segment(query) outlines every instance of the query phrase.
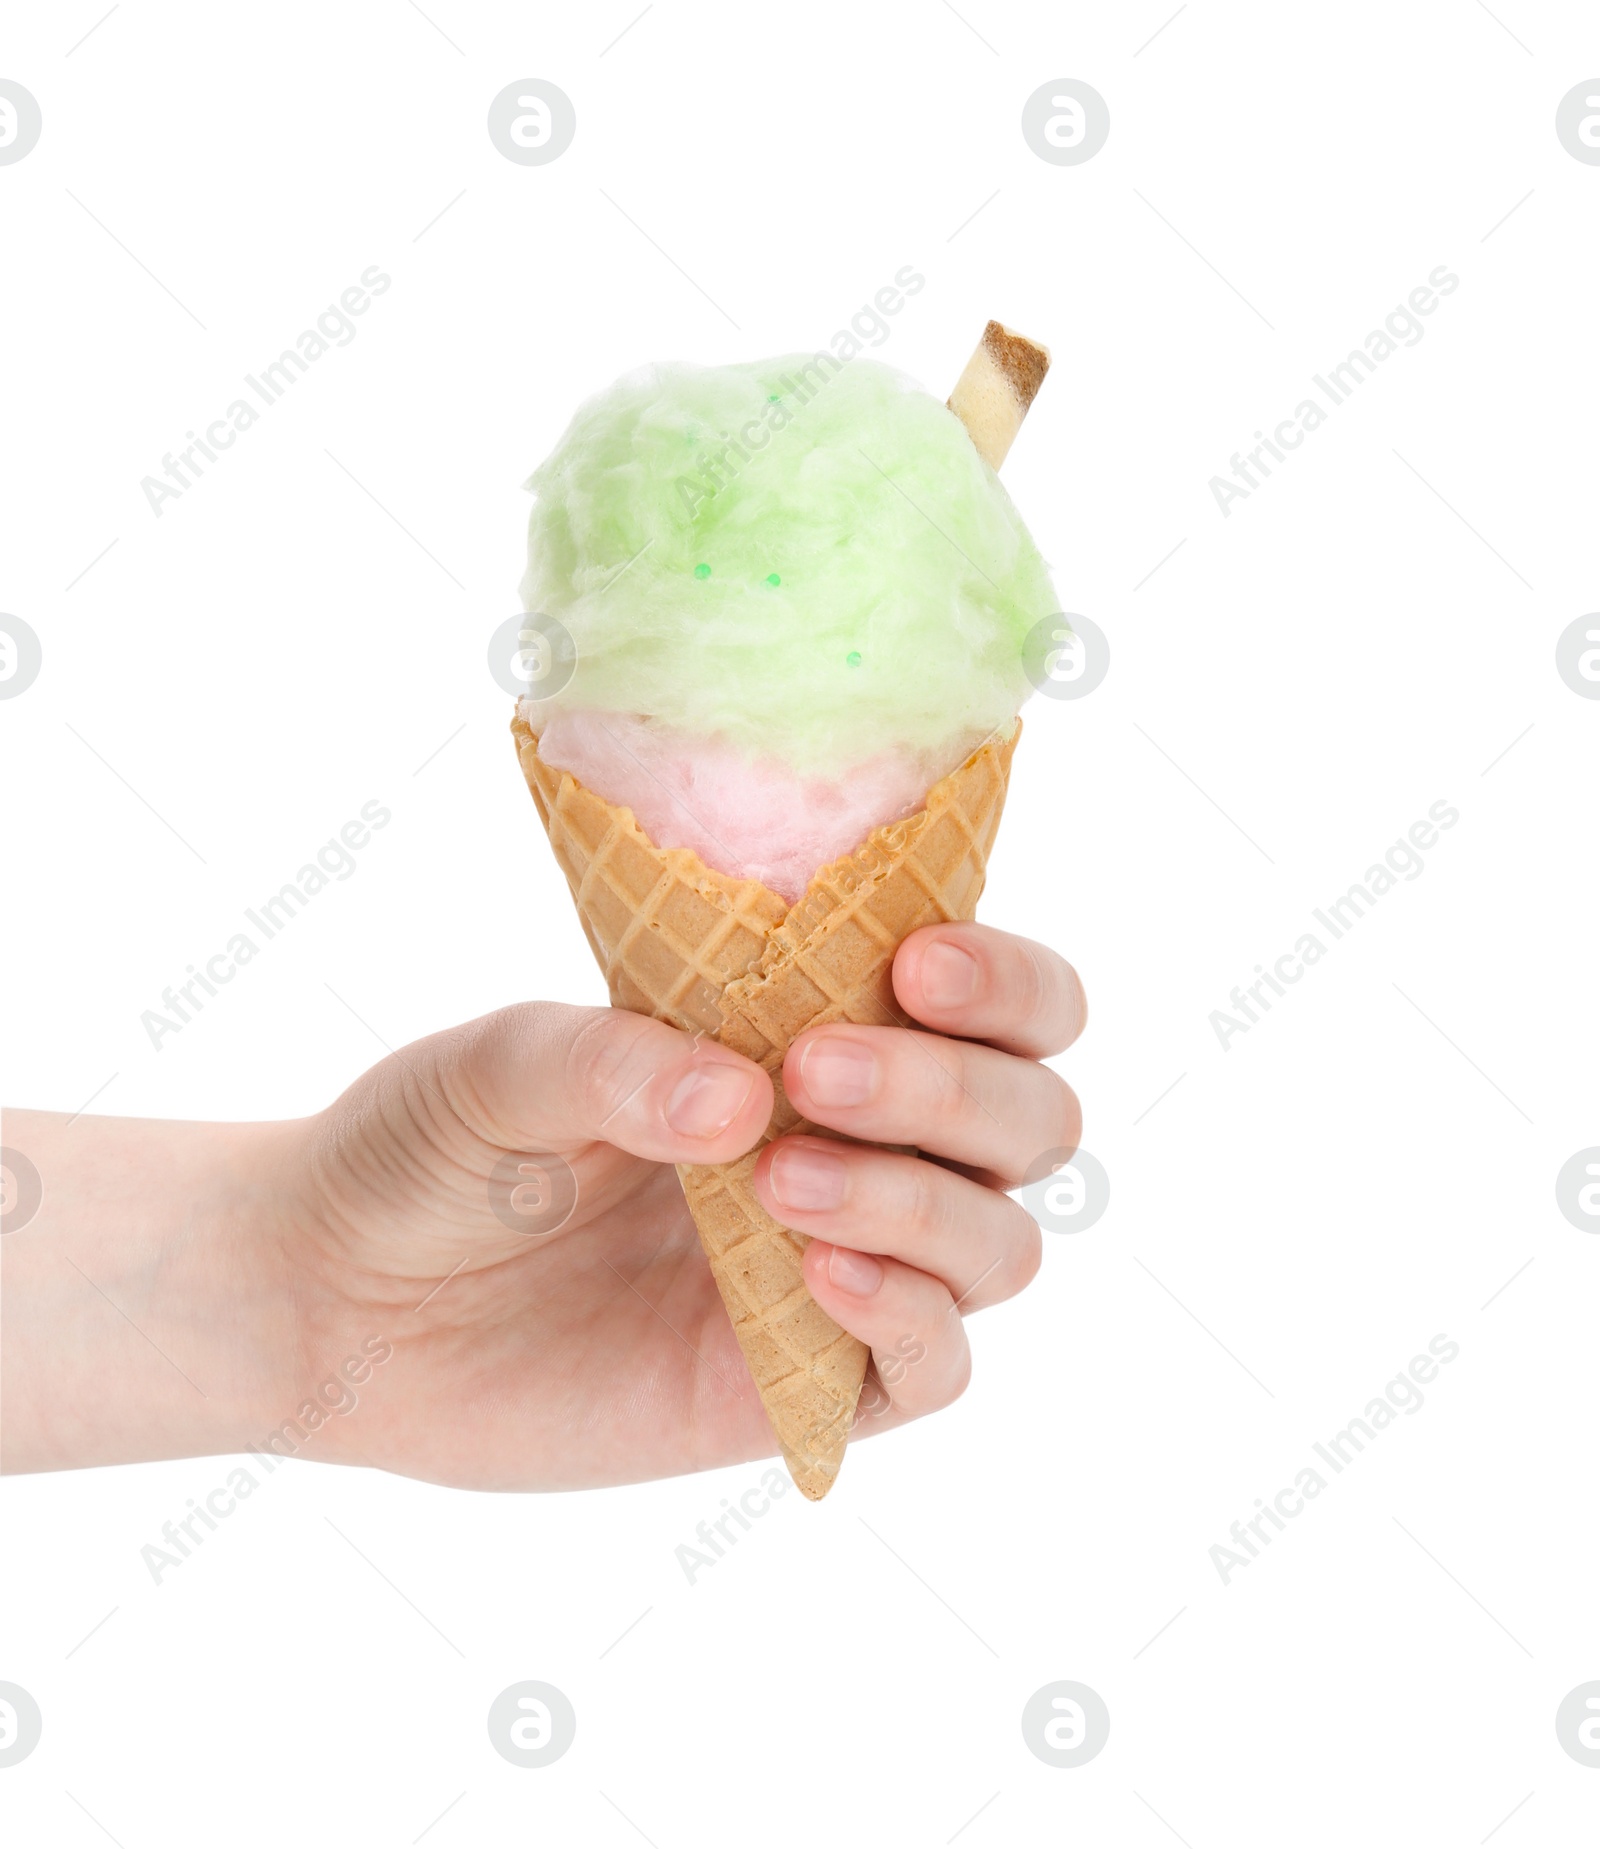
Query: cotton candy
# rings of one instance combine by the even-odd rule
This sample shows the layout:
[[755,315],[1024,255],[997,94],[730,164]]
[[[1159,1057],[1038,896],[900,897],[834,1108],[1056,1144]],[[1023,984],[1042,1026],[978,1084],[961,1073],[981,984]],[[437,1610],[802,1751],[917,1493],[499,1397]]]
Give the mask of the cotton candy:
[[770,754],[751,761],[723,741],[701,742],[640,717],[563,708],[549,714],[540,737],[540,754],[548,764],[568,771],[613,804],[631,809],[637,822],[658,846],[692,848],[709,867],[735,877],[753,878],[795,903],[817,868],[854,850],[875,827],[920,810],[928,788],[967,754],[963,748],[946,764],[896,749],[878,753],[838,781],[803,779]]
[[802,779],[839,778],[882,749],[944,753],[954,738],[986,735],[1010,720],[1030,691],[1022,660],[1027,631],[1059,608],[1044,564],[1009,496],[948,408],[879,361],[801,355],[716,368],[656,364],[627,375],[583,405],[551,455],[534,474],[524,608],[556,619],[572,636],[577,666],[549,704],[645,716],[697,740],[719,739],[750,757],[776,758]]

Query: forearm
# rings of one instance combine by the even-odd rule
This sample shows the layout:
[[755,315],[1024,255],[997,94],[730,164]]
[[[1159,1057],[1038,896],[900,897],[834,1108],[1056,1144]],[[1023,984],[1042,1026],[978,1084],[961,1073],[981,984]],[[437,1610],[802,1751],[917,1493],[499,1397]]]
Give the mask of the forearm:
[[42,1178],[42,1201],[33,1219],[0,1241],[0,1468],[10,1471],[67,1468],[239,1450],[258,1440],[266,1411],[292,1393],[297,1360],[293,1290],[280,1254],[302,1127],[145,1121],[8,1111],[4,1142],[25,1154]]

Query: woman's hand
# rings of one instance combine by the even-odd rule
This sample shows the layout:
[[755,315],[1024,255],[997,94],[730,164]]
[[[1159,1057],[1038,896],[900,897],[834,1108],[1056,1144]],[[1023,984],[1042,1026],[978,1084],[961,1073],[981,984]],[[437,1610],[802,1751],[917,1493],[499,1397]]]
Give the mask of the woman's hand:
[[[146,1128],[179,1138],[165,1165],[187,1178],[184,1204],[169,1201],[167,1291],[157,1304],[114,1276],[117,1260],[92,1223],[117,1201],[119,1177],[80,1173],[96,1146],[91,1122],[34,1121],[46,1208],[5,1246],[78,1255],[79,1290],[66,1272],[50,1300],[110,1323],[119,1293],[139,1300],[154,1327],[121,1334],[116,1366],[148,1381],[123,1380],[115,1433],[88,1433],[62,1409],[75,1390],[60,1379],[41,1443],[12,1443],[11,1468],[252,1448],[371,1465],[448,1484],[497,1489],[567,1488],[659,1477],[772,1454],[776,1447],[681,1194],[673,1164],[730,1161],[754,1146],[771,1116],[772,1085],[758,1067],[710,1041],[625,1012],[528,1002],[419,1042],[382,1061],[321,1116],[290,1126],[114,1126],[117,1148]],[[805,1278],[824,1310],[874,1351],[863,1407],[872,1430],[946,1406],[964,1389],[971,1363],[961,1315],[1015,1295],[1037,1271],[1041,1239],[1032,1217],[1005,1194],[1045,1150],[1075,1146],[1081,1117],[1072,1091],[1037,1060],[1072,1043],[1085,1019],[1079,979],[1055,952],[971,923],[925,928],[902,944],[892,972],[899,1005],[928,1031],[839,1025],[811,1030],[788,1053],[784,1087],[810,1122],[860,1140],[786,1136],[761,1154],[755,1187],[773,1215],[812,1238]],[[229,1171],[207,1189],[226,1209],[207,1220],[192,1211],[208,1137]],[[54,1364],[46,1330],[17,1361],[35,1381]],[[921,1158],[863,1144],[915,1145]],[[60,1332],[67,1355],[92,1344]],[[45,1419],[50,1392],[26,1395]],[[191,1402],[174,1368],[215,1414]],[[160,1200],[143,1204],[154,1235]]]

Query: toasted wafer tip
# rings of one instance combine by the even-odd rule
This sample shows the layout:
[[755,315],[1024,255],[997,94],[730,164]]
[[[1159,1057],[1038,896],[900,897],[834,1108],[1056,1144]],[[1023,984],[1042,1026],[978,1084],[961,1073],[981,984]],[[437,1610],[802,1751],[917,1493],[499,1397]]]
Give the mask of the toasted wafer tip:
[[998,471],[1051,365],[1048,348],[991,319],[947,402],[966,427],[981,455]]

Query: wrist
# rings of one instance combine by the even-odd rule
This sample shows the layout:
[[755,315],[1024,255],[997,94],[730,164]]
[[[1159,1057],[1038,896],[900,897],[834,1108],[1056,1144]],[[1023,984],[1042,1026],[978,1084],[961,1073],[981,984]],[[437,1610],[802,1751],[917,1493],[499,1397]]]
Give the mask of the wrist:
[[294,1361],[293,1304],[283,1252],[303,1132],[298,1124],[232,1125],[65,1117],[20,1112],[8,1114],[7,1141],[29,1156],[44,1183],[40,1208],[29,1225],[7,1235],[3,1247],[4,1468],[11,1470],[66,1468],[242,1450],[255,1441],[291,1385]]

